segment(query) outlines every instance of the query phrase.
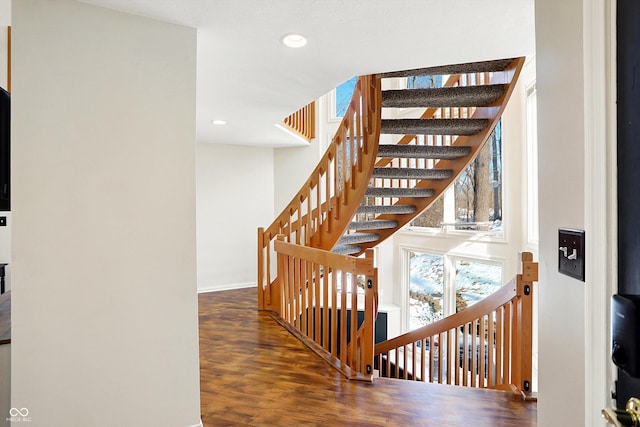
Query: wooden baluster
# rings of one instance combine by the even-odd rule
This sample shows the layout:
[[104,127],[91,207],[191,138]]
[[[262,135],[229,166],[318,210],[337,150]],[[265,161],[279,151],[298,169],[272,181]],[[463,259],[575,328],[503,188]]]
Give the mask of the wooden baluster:
[[464,361],[463,366],[464,364],[463,375],[463,386],[468,386],[469,382],[470,362],[469,332],[470,334],[471,323],[464,324],[463,347]]
[[480,368],[479,373],[479,387],[484,388],[486,387],[485,379],[486,371],[486,362],[485,358],[486,352],[486,340],[487,328],[486,323],[485,316],[483,316],[479,319],[480,323],[479,344],[478,352],[478,356]]
[[347,290],[346,282],[347,284],[346,272],[341,271],[341,288],[340,292],[341,296],[340,313],[340,359],[343,364],[346,363],[347,357],[347,295],[346,288]]
[[[257,275],[258,308],[261,310],[265,310],[265,285],[264,276],[265,272],[264,257],[264,230],[261,226],[258,230],[258,234],[257,239],[258,245],[257,268],[258,268]],[[269,284],[266,289],[270,291]]]
[[351,291],[351,299],[350,322],[350,345],[349,347],[351,351],[348,355],[349,359],[349,365],[353,364],[355,360],[355,348],[357,344],[356,342],[357,324],[358,304],[357,303],[357,284],[358,276],[354,273],[352,273],[349,280],[347,289]]
[[504,322],[503,324],[504,308],[500,306],[496,311],[497,322],[496,327],[496,375],[495,384],[497,385],[505,383],[503,378],[502,363],[504,353],[503,352],[503,346]]
[[435,366],[434,359],[434,354],[437,350],[436,349],[435,343],[434,336],[430,336],[429,338],[428,336],[429,344],[429,382],[433,382],[434,380],[434,370]]
[[421,343],[420,348],[420,380],[424,383],[427,379],[427,375],[425,367],[426,367],[426,339],[421,339],[420,342]]
[[[313,303],[315,312],[313,322],[314,336],[316,344],[322,345],[321,326],[321,296],[322,298],[321,287],[322,281],[320,264],[314,264],[315,268],[314,287],[314,294]],[[326,345],[324,348],[327,349]]]
[[488,316],[488,328],[489,334],[487,342],[488,342],[487,346],[488,356],[487,360],[488,366],[487,387],[493,387],[495,384],[495,359],[494,355],[496,350],[495,339],[495,311],[491,311]]
[[338,336],[339,332],[338,325],[338,320],[337,312],[338,314],[337,295],[337,285],[339,272],[332,269],[332,287],[331,291],[332,295],[331,316],[331,351],[333,356],[336,357],[338,356]]
[[444,359],[443,348],[447,349],[446,348],[445,335],[441,333],[438,336],[439,343],[438,348],[438,383],[443,384],[443,378],[445,370],[444,369],[444,365],[447,363]]
[[477,387],[478,362],[478,321],[477,319],[472,322],[472,352],[471,375],[471,387]]
[[448,345],[447,356],[447,370],[448,374],[446,384],[455,384],[455,375],[457,364],[458,354],[457,350],[455,346],[456,342],[455,336],[457,335],[455,329],[450,329],[448,332],[448,336],[447,341]]
[[[460,385],[461,381],[461,371],[463,368],[463,361],[465,357],[464,347],[461,348],[461,332],[459,326],[455,331],[455,376],[454,385]],[[461,327],[464,328],[464,326]]]
[[412,375],[412,379],[417,382],[417,366],[416,362],[418,352],[417,351],[416,342],[412,342],[411,345],[411,349],[412,369],[411,371]]
[[512,348],[511,339],[511,327],[512,323],[511,308],[511,304],[509,303],[504,306],[504,326],[503,349],[503,384],[511,384],[511,378],[510,369],[512,364],[511,353],[511,346]]
[[[332,335],[329,329],[329,320],[331,307],[329,305],[329,295],[330,291],[329,284],[329,270],[328,266],[324,265],[323,268],[323,275],[322,279],[323,283],[323,301],[322,308],[323,306],[322,325],[322,339],[323,347],[328,350],[330,349],[330,345],[329,338]],[[334,291],[331,291],[332,296]]]
[[409,379],[408,378],[408,371],[407,366],[408,368],[408,362],[407,357],[408,359],[407,349],[407,345],[403,345],[403,362],[402,367],[403,373],[402,378],[405,380]]

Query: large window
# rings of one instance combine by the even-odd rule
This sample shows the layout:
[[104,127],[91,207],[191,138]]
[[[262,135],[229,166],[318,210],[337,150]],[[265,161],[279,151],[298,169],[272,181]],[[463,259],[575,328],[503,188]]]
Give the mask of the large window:
[[435,254],[415,251],[406,251],[408,260],[409,302],[408,330],[413,330],[463,310],[495,292],[502,286],[502,266],[498,263],[488,261],[471,259],[455,256]]
[[501,122],[498,122],[492,134],[476,158],[462,173],[453,186],[448,189],[444,197],[440,197],[432,206],[411,222],[412,227],[445,228],[451,230],[471,230],[487,232],[493,235],[502,235],[503,227],[502,179],[503,175],[502,152],[502,131]]

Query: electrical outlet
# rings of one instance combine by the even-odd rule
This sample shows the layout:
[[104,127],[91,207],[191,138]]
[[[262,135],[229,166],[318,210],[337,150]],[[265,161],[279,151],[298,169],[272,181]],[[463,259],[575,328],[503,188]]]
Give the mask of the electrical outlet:
[[585,234],[584,230],[566,229],[560,228],[558,236],[559,247],[558,252],[558,271],[564,274],[585,282]]

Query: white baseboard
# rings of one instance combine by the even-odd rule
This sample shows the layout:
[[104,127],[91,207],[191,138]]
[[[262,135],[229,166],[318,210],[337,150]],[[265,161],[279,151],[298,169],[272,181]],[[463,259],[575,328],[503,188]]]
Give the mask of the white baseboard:
[[202,420],[199,420],[201,421],[197,424],[189,426],[187,427],[204,427],[203,422],[202,424]]
[[211,292],[231,290],[240,289],[246,288],[257,287],[256,282],[243,282],[245,283],[225,284],[221,285],[198,288],[197,293],[206,293]]

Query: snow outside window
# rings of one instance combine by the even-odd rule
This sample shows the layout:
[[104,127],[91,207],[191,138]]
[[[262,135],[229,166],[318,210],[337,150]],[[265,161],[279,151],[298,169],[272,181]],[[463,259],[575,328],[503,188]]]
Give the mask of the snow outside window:
[[414,251],[405,251],[408,257],[409,270],[409,314],[409,330],[413,330],[463,310],[495,292],[502,286],[502,268],[500,264],[486,261],[469,259],[455,256],[434,254]]

